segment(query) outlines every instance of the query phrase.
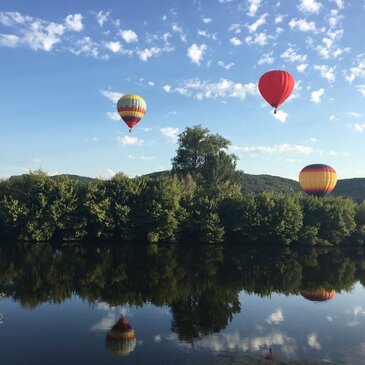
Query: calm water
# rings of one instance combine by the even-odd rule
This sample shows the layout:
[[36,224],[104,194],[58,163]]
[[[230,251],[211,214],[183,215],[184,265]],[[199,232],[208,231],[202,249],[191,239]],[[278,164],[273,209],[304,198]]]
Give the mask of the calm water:
[[[251,364],[264,357],[271,347],[276,358],[286,363],[295,360],[330,361],[334,363],[363,365],[365,361],[365,255],[362,251],[344,251],[333,249],[291,251],[278,249],[238,247],[144,246],[107,246],[67,245],[54,247],[49,245],[26,245],[14,243],[0,246],[0,364]],[[127,339],[119,337],[110,340],[110,331],[122,312],[134,331],[135,337]]]

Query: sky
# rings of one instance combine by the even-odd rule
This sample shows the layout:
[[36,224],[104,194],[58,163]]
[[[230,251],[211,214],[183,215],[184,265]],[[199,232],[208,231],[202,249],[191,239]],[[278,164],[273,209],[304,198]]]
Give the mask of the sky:
[[[295,179],[303,167],[312,163],[325,163],[336,169],[339,178],[365,177],[365,49],[363,37],[365,33],[365,2],[361,0],[136,0],[83,1],[79,0],[48,1],[43,0],[0,0],[0,179],[41,169],[52,175],[66,173],[92,177],[109,178],[119,172],[134,176],[169,169],[176,152],[178,133],[198,124],[229,139],[231,143],[229,151],[239,157],[237,167],[248,174],[267,174]],[[295,79],[295,90],[276,115],[258,92],[257,84],[261,74],[274,69],[288,70]],[[146,115],[130,133],[116,112],[116,102],[121,95],[133,93],[142,96],[148,105]]]

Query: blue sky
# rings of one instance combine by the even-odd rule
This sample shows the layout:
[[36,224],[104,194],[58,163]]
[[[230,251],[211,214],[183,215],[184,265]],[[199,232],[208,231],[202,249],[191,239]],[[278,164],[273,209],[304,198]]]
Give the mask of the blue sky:
[[[361,0],[181,0],[89,1],[1,0],[0,9],[0,179],[41,168],[50,174],[65,173],[108,178],[118,171],[133,176],[170,168],[177,146],[177,135],[187,127],[199,124],[228,138],[232,144],[230,151],[239,155],[238,168],[253,174],[269,174],[297,179],[300,169],[309,163],[326,163],[336,168],[339,178],[365,177],[365,109],[365,50],[363,37],[365,30],[365,3]],[[257,81],[262,74],[273,69],[286,69],[296,80],[295,91],[275,115],[257,91]],[[116,113],[116,99],[127,93],[140,94],[147,102],[147,114],[131,133]]]

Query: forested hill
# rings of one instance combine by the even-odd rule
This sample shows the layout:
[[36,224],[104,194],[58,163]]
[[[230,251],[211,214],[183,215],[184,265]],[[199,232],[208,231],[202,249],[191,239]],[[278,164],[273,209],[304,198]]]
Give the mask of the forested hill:
[[[254,175],[245,173],[243,178],[242,189],[244,193],[259,193],[265,191],[270,191],[288,193],[303,191],[297,181],[285,178],[263,174],[261,175]],[[337,184],[332,194],[351,198],[358,201],[361,201],[365,199],[365,178],[352,178],[350,179],[346,179],[338,180]],[[75,175],[63,174],[65,175],[58,175],[51,177],[56,180],[57,180],[63,177],[67,177],[74,180],[84,183],[95,181],[93,178]],[[164,171],[156,172],[144,175],[143,176],[154,178],[168,175],[170,173],[169,169]],[[16,179],[18,176],[13,176],[9,179]]]

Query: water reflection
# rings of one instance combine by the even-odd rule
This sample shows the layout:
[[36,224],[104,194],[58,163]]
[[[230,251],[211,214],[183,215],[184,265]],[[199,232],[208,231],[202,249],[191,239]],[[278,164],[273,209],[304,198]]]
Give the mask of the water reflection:
[[[236,350],[258,354],[261,359],[271,354],[278,358],[313,357],[327,347],[333,339],[334,324],[339,322],[338,314],[332,309],[325,313],[324,305],[317,306],[311,301],[322,301],[328,304],[334,303],[342,293],[350,292],[356,282],[365,283],[365,253],[356,249],[344,251],[334,248],[296,250],[273,248],[232,246],[224,247],[151,246],[133,245],[121,246],[67,245],[53,246],[46,244],[29,245],[9,244],[0,247],[0,293],[20,303],[23,308],[35,309],[45,303],[59,304],[76,297],[96,307],[102,305],[108,308],[130,307],[144,309],[152,305],[168,313],[165,317],[169,326],[162,331],[158,322],[148,325],[156,331],[147,338],[145,324],[148,319],[148,313],[133,319],[133,327],[123,318],[118,320],[115,316],[117,309],[107,317],[88,328],[93,333],[102,333],[104,339],[98,338],[113,355],[127,355],[131,362],[139,352],[146,351],[142,345],[137,347],[137,339],[153,338],[156,345],[169,342],[188,349],[210,349],[214,351],[231,351]],[[342,332],[349,337],[358,326],[365,312],[360,304],[354,304],[347,314],[342,315],[348,321]],[[365,337],[359,335],[357,349],[365,342]],[[297,331],[294,326],[299,320],[302,333]],[[270,301],[270,305],[262,305],[262,298]],[[322,324],[319,329],[312,326],[315,322]],[[294,327],[288,330],[288,323],[293,323]],[[290,298],[296,298],[289,307]],[[310,317],[310,322],[301,320]]]
[[121,315],[120,319],[115,323],[106,336],[106,346],[109,351],[118,356],[126,356],[135,349],[136,345],[136,336],[135,332],[132,328],[127,320]]

